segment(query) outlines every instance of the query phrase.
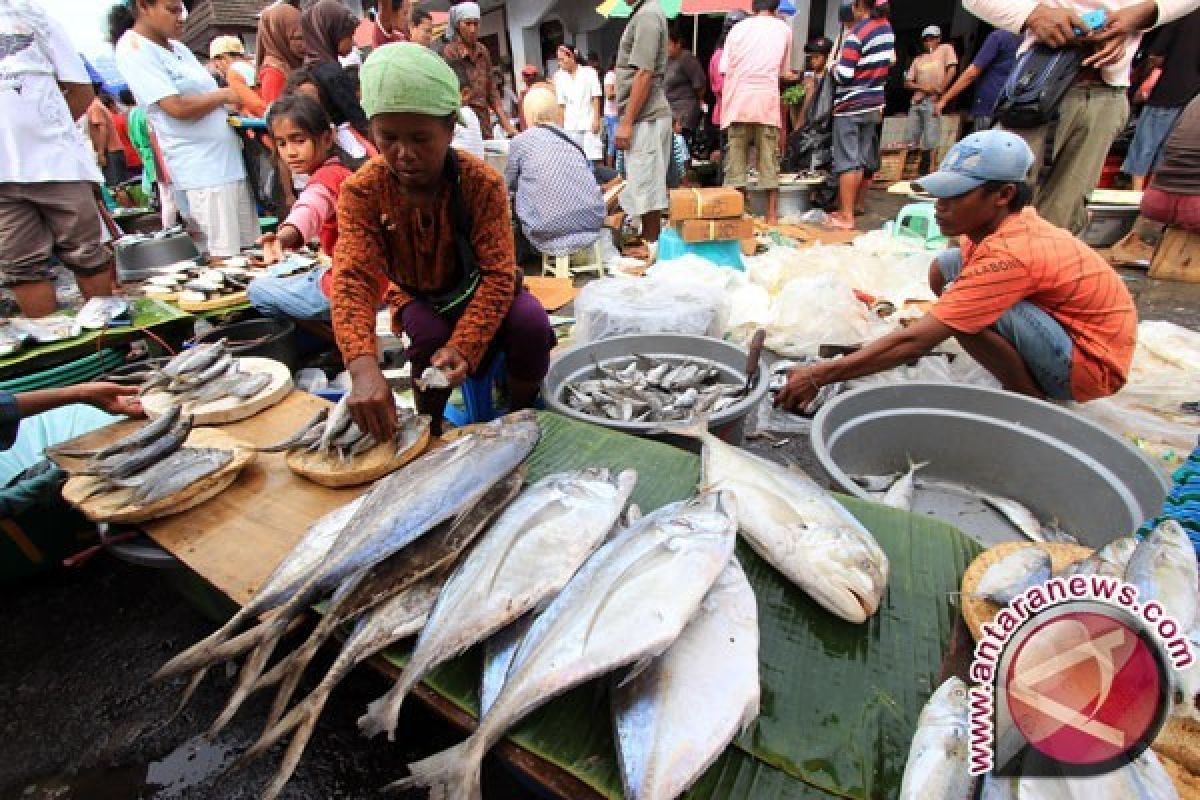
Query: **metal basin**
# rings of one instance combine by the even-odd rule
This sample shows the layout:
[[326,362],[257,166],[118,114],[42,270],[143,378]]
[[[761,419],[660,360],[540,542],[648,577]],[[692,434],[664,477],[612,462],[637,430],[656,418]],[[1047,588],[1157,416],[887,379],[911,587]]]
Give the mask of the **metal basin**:
[[[723,340],[693,335],[664,333],[617,336],[578,346],[562,353],[552,363],[543,385],[543,395],[549,409],[581,421],[593,423],[638,436],[650,436],[695,450],[694,440],[662,435],[663,422],[626,422],[594,417],[575,410],[560,400],[564,383],[596,377],[595,364],[615,359],[627,359],[634,354],[680,362],[699,357],[713,362],[722,369],[721,382],[741,383],[745,381],[746,350]],[[762,399],[769,387],[761,364],[747,397],[708,419],[709,430],[729,442],[740,443],[744,437],[744,420]]]
[[116,244],[116,261],[119,280],[130,281],[142,280],[155,274],[157,270],[179,262],[195,259],[199,252],[190,236],[183,232],[176,232],[149,238],[133,239]]
[[[1134,531],[1143,521],[1157,515],[1169,486],[1165,477],[1138,452],[1118,438],[1064,408],[999,390],[935,382],[863,388],[840,396],[815,415],[811,442],[816,456],[840,489],[868,500],[872,497],[847,476],[851,474],[883,474],[906,470],[910,462],[929,462],[917,476],[971,487],[1019,501],[1041,520],[1073,535],[1085,546],[1096,547]],[[945,492],[918,489],[912,510],[931,514],[960,528],[986,546],[1024,538],[1006,519],[980,501]]]

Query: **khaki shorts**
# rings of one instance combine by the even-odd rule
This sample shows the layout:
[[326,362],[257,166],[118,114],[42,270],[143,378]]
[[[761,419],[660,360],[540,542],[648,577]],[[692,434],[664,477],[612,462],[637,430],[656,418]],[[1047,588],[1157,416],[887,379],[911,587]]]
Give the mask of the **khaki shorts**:
[[67,182],[19,183],[0,183],[0,286],[55,280],[56,268],[49,263],[54,254],[72,272],[82,275],[96,275],[108,269],[112,258],[111,250],[104,244],[102,223],[92,184],[84,181]]
[[739,188],[746,187],[749,146],[753,145],[757,153],[758,174],[757,179],[757,188],[767,190],[778,189],[780,162],[779,139],[780,129],[774,126],[754,123],[733,123],[727,128],[728,142],[724,180],[724,185]]
[[668,204],[667,174],[672,150],[673,126],[671,118],[666,116],[654,119],[635,122],[630,149],[625,152],[625,170],[627,177],[627,184],[621,195],[620,202],[622,210],[631,217],[638,217],[649,212],[667,210]]

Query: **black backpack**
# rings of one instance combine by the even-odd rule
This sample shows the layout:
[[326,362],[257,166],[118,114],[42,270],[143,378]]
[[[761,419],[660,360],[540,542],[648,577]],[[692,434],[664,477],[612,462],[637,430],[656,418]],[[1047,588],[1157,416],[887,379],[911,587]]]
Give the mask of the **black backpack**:
[[1034,128],[1050,122],[1055,116],[1060,103],[1081,69],[1085,54],[1081,48],[1054,49],[1038,43],[1019,57],[1013,71],[1003,89],[997,106],[996,117],[1004,127],[1012,129]]

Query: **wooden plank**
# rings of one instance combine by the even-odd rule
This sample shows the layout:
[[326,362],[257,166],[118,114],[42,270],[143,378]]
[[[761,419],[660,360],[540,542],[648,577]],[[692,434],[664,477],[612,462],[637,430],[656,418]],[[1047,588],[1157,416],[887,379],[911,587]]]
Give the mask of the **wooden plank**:
[[1200,283],[1200,233],[1193,233],[1177,227],[1168,227],[1155,253],[1148,276],[1155,279],[1193,283]]

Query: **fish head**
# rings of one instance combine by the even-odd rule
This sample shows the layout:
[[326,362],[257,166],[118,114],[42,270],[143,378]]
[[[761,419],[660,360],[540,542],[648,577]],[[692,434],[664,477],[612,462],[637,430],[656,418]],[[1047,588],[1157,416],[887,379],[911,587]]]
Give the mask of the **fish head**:
[[919,716],[918,725],[937,724],[951,724],[966,723],[969,704],[968,687],[960,678],[952,676],[944,682],[933,692]]
[[889,565],[887,557],[870,536],[851,526],[840,526],[802,533],[811,569],[821,575],[822,579],[804,588],[820,605],[848,621],[862,623],[877,611],[887,584]]

